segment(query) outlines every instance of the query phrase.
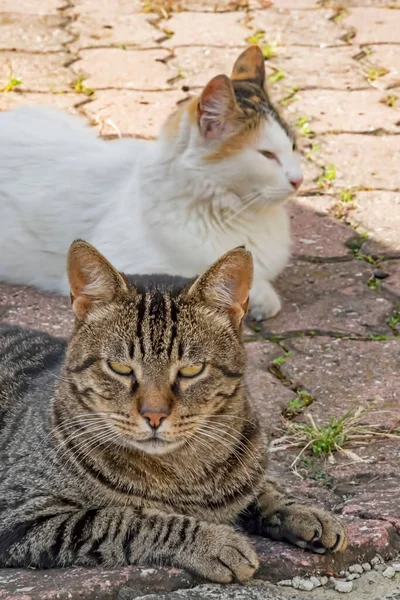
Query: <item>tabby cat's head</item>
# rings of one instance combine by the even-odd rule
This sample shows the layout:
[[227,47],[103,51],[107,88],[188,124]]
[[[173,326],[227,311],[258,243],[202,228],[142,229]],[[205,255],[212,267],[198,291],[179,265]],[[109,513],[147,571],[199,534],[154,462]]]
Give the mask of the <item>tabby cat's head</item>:
[[190,441],[201,424],[213,415],[233,411],[242,401],[241,387],[245,361],[245,353],[241,342],[240,325],[247,308],[253,270],[252,255],[243,248],[233,249],[212,265],[208,271],[193,281],[170,277],[153,276],[143,283],[143,277],[132,278],[119,273],[95,248],[83,241],[76,241],[71,246],[68,257],[68,271],[73,309],[77,318],[77,324],[68,348],[65,371],[70,387],[74,413],[91,418],[95,430],[103,429],[107,442],[153,454],[167,453]]
[[293,135],[270,101],[266,89],[265,81],[266,77],[263,54],[258,46],[251,46],[240,55],[235,64],[230,79],[225,75],[218,75],[207,84],[199,98],[191,100],[169,118],[164,127],[163,134],[170,141],[175,140],[185,166],[193,174],[206,175],[207,181],[214,180],[246,201],[262,205],[280,202],[299,187],[303,179],[300,162]]

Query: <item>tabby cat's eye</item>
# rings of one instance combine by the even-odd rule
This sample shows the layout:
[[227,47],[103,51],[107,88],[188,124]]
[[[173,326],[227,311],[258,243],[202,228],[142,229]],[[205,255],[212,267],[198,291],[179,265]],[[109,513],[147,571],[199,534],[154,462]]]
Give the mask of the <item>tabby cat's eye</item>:
[[186,378],[191,378],[195,377],[199,375],[204,371],[205,365],[203,364],[199,364],[195,365],[190,365],[182,367],[178,372],[179,376]]
[[130,366],[122,363],[111,361],[109,361],[108,364],[112,371],[113,370],[117,374],[126,376],[132,374],[133,370]]

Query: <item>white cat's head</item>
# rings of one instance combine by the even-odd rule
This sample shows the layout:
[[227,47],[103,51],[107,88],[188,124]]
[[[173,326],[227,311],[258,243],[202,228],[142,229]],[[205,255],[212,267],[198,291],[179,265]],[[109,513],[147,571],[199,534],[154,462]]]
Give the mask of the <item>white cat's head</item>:
[[230,78],[224,75],[215,76],[206,86],[199,97],[191,100],[169,118],[162,134],[179,142],[176,147],[186,168],[232,192],[251,204],[271,205],[284,200],[302,184],[303,177],[294,138],[286,124],[271,103],[265,88],[265,73],[264,58],[258,46],[251,46],[240,55],[235,64]]

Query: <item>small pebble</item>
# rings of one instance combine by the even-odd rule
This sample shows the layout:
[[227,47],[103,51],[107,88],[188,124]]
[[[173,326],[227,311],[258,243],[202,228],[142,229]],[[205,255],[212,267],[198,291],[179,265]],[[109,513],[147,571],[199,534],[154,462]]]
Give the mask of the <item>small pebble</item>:
[[321,585],[324,586],[328,583],[329,580],[327,576],[322,576],[320,579]]
[[307,591],[311,591],[314,587],[313,583],[308,579],[303,579],[297,576],[293,578],[292,583],[293,587],[300,590]]
[[351,573],[353,574],[349,574],[346,578],[347,581],[352,581],[352,580],[360,578],[360,574],[356,573]]
[[310,580],[313,584],[314,587],[320,587],[322,584],[319,578],[315,577],[316,576],[312,576],[311,575]]
[[277,585],[281,586],[290,587],[292,586],[292,580],[288,579],[289,580],[283,580],[279,581]]
[[370,571],[371,569],[371,565],[368,563],[363,563],[362,566],[364,571]]
[[346,571],[342,570],[339,572],[339,574],[341,577],[345,577],[346,575]]
[[392,578],[394,577],[396,573],[395,569],[391,566],[388,566],[382,573],[383,576],[387,578]]
[[350,566],[348,569],[350,573],[354,574],[362,574],[363,572],[363,568],[361,565],[357,564]]
[[379,555],[376,555],[375,557],[371,559],[371,565],[375,566],[376,565],[381,563],[382,561]]
[[381,563],[374,565],[374,570],[378,572],[382,572],[386,570],[387,566],[384,564]]
[[384,270],[379,269],[375,269],[373,273],[374,277],[377,279],[384,279],[388,277],[389,277],[389,273],[382,271]]
[[352,591],[353,587],[353,585],[352,581],[335,580],[335,590],[342,593],[348,593]]
[[392,566],[395,571],[396,572],[400,572],[400,563],[393,563]]

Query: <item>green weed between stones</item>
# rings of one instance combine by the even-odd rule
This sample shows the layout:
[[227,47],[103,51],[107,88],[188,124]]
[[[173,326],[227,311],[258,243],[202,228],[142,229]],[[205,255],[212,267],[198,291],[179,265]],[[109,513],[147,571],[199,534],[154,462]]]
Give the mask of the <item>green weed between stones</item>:
[[322,174],[316,179],[316,182],[319,188],[328,188],[331,184],[336,178],[336,168],[334,164],[329,164],[325,166],[324,165]]
[[310,138],[315,136],[315,134],[311,129],[309,123],[310,119],[306,116],[302,116],[297,120],[296,125],[297,129],[298,128],[300,134],[306,137]]
[[388,327],[397,335],[399,335],[399,330],[398,326],[400,325],[400,306],[398,306],[394,311],[390,317],[387,323]]
[[376,402],[372,402],[348,412],[340,418],[331,416],[327,424],[317,424],[311,414],[306,415],[307,423],[298,423],[288,420],[284,422],[284,435],[273,442],[271,446],[271,452],[276,452],[298,447],[300,451],[292,463],[291,468],[296,470],[296,466],[301,458],[308,453],[318,458],[329,458],[333,461],[333,454],[338,453],[360,463],[362,459],[351,449],[351,445],[366,444],[372,439],[377,437],[392,438],[399,440],[400,432],[400,426],[385,430],[380,424],[374,425],[362,425],[367,413],[376,406]]
[[285,75],[283,71],[279,69],[276,69],[272,74],[268,76],[268,79],[269,83],[274,84],[276,83],[285,77]]
[[297,101],[297,97],[296,94],[299,88],[295,87],[291,87],[293,88],[288,88],[285,92],[285,96],[278,101],[281,106],[286,107],[293,103],[293,102]]
[[86,78],[82,76],[78,76],[72,83],[71,86],[72,88],[76,93],[83,94],[90,97],[91,96],[95,93],[95,90],[91,89],[84,85]]

